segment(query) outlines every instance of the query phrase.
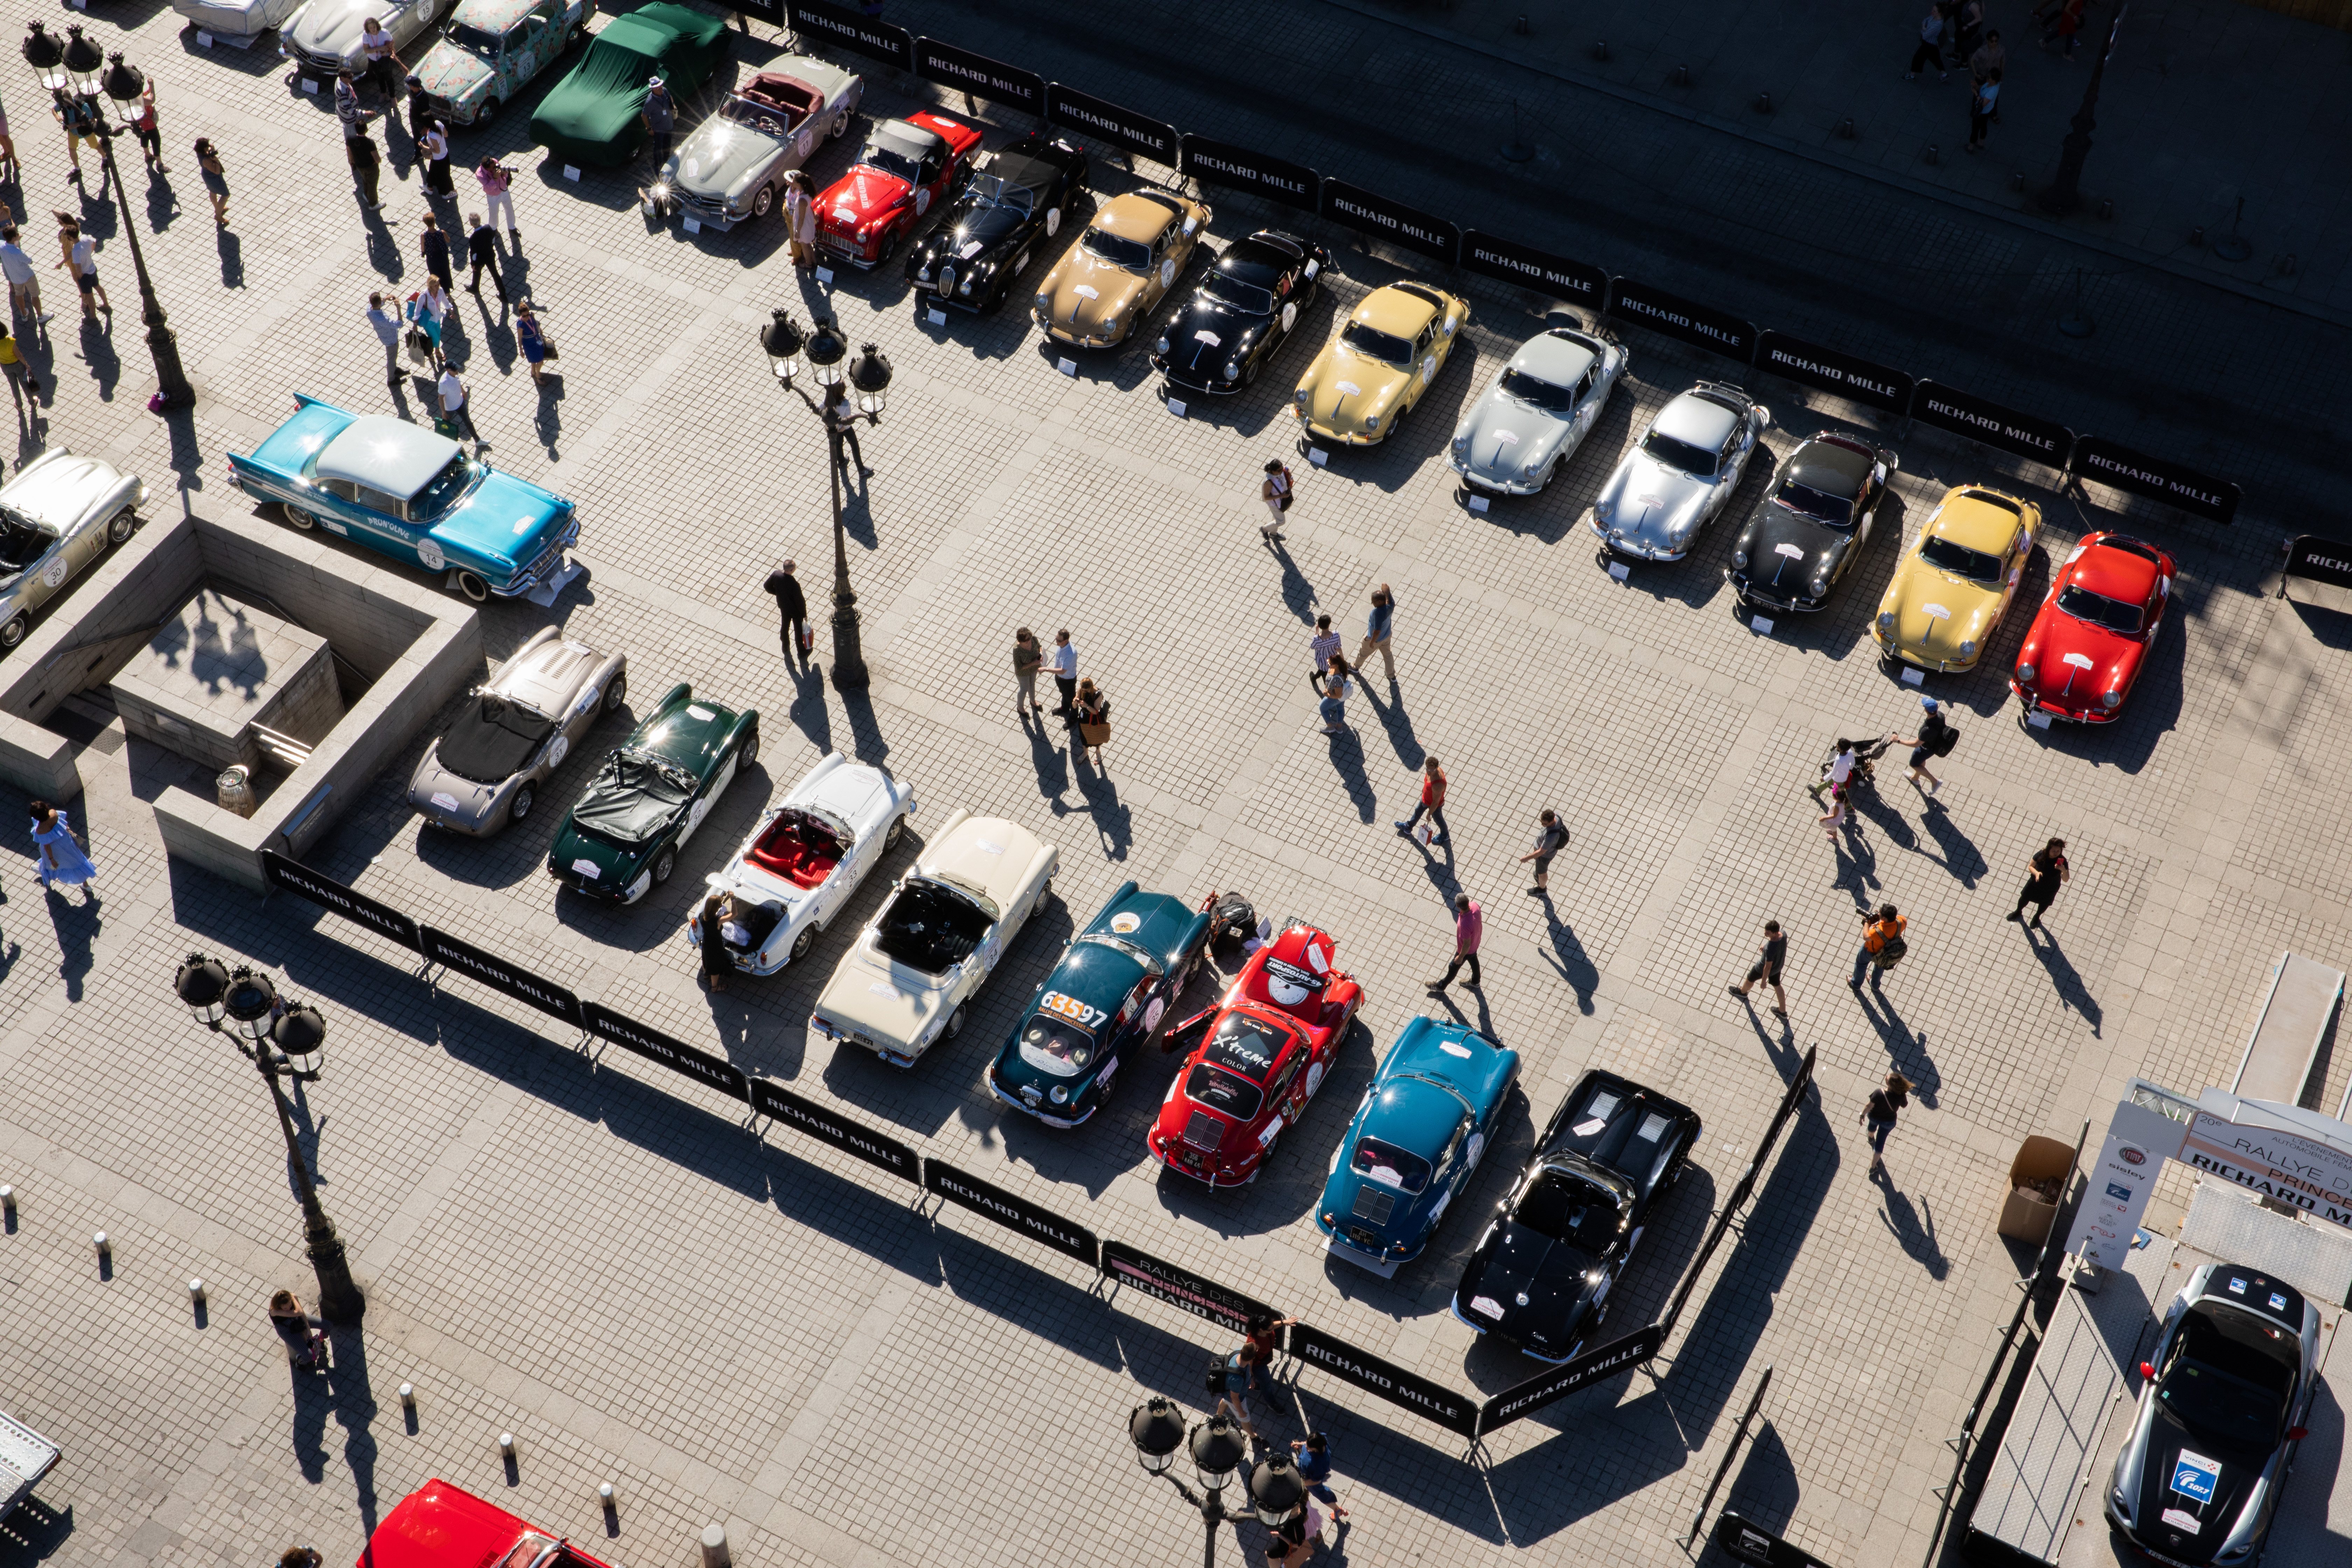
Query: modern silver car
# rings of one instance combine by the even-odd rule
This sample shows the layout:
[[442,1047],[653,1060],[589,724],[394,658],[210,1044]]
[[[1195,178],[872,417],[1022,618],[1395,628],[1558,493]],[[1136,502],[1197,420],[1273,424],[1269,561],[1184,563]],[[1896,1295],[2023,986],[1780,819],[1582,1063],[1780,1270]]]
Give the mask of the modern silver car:
[[94,458],[77,457],[60,447],[43,453],[0,489],[0,651],[16,648],[27,636],[31,613],[62,589],[70,577],[86,569],[114,545],[129,540],[139,523],[134,510],[147,498],[143,482]]
[[1631,358],[1627,348],[1580,330],[1563,326],[1551,328],[1521,346],[1467,412],[1451,441],[1451,465],[1471,488],[1494,493],[1526,496],[1544,489],[1587,435]]
[[554,627],[545,627],[495,669],[488,680],[470,692],[450,729],[428,746],[411,780],[409,801],[430,825],[473,837],[488,837],[526,817],[534,806],[536,792],[601,715],[619,710],[625,695],[625,654],[601,654],[583,642],[562,638]]
[[1606,480],[1589,514],[1592,531],[1612,552],[1651,561],[1675,561],[1687,554],[1698,532],[1727,503],[1772,416],[1737,385],[1703,382],[1669,401]]
[[683,214],[722,230],[767,215],[780,197],[786,173],[803,166],[819,145],[843,133],[862,98],[863,78],[812,58],[787,54],[770,63],[743,86],[730,93],[717,112],[699,124],[667,160],[661,180]]

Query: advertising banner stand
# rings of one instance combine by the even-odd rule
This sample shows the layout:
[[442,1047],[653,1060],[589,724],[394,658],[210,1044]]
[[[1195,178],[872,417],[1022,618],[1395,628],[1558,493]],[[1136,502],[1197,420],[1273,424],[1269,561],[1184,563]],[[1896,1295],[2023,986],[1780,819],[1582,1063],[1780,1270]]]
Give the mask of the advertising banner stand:
[[2339,588],[2352,589],[2352,546],[2315,535],[2302,535],[2288,541],[2279,597],[2287,597],[2287,581],[2300,578]]
[[1100,1244],[1101,1269],[1113,1287],[1131,1288],[1236,1332],[1244,1331],[1252,1316],[1282,1316],[1265,1304],[1116,1240],[1105,1239]]
[[900,70],[911,70],[915,65],[913,36],[906,29],[872,20],[852,7],[824,0],[789,0],[792,29],[807,42],[828,45],[872,58]]
[[343,918],[414,950],[420,950],[419,926],[410,917],[282,854],[265,848],[260,852],[265,877],[272,888],[290,891]]
[[1476,1437],[1481,1409],[1477,1402],[1304,1324],[1294,1322],[1289,1331],[1288,1351],[1294,1358],[1402,1406],[1468,1439]]

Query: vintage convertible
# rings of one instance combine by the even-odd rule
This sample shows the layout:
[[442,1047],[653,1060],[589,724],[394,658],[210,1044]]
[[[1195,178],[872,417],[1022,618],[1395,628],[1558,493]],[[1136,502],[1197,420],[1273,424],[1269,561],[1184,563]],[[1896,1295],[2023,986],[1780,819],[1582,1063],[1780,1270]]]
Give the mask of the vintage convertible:
[[428,746],[412,776],[408,800],[429,825],[468,836],[488,837],[530,816],[539,788],[604,714],[618,711],[625,699],[625,654],[601,654],[584,642],[564,638],[552,626],[543,627],[467,695],[448,730]]
[[974,174],[940,224],[910,252],[906,265],[908,279],[919,295],[968,310],[991,310],[1000,307],[1042,241],[1057,236],[1067,213],[1082,200],[1089,164],[1087,151],[1066,140],[1036,131],[996,152]]
[[[744,940],[726,942],[735,969],[756,975],[772,974],[806,953],[821,931],[837,916],[868,875],[902,837],[907,817],[917,809],[912,787],[867,764],[848,763],[838,752],[826,754],[776,805],[762,815],[727,868],[707,879],[711,891],[732,898],[734,921]],[[713,939],[698,912],[689,921],[688,940],[698,945]]]
[[661,177],[660,190],[684,215],[723,231],[770,213],[780,197],[787,173],[802,167],[819,145],[844,133],[862,96],[863,78],[812,58],[787,54],[771,62],[748,83],[729,93],[717,112],[699,124],[668,159]]
[[683,107],[728,52],[724,20],[661,0],[632,12],[615,17],[593,36],[577,65],[547,93],[530,119],[529,140],[572,163],[608,167],[625,165],[642,149],[647,133],[641,119],[650,79],[661,77],[674,103]]
[[688,684],[674,686],[624,744],[607,756],[584,795],[566,816],[551,847],[546,870],[561,884],[603,903],[634,904],[674,874],[677,858],[742,766],[758,753],[758,714],[696,700]]
[[143,482],[98,458],[75,456],[64,447],[53,447],[30,462],[0,489],[0,651],[16,647],[27,636],[30,615],[113,546],[131,538],[139,522],[134,510],[147,499]]
[[874,126],[855,166],[814,198],[818,245],[828,255],[868,270],[892,256],[932,206],[962,184],[982,138],[978,128],[927,109]]

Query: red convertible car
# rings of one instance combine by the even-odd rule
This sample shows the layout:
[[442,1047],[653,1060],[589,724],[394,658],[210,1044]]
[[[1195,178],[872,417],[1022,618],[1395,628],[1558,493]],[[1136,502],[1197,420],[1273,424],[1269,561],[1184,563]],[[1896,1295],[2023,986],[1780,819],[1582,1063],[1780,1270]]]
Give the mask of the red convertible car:
[[2051,591],[2024,638],[2011,686],[2027,710],[2074,722],[2105,723],[2116,719],[2160,628],[2176,568],[2171,556],[2156,547],[2123,534],[2101,532],[2084,537],[2056,572]]
[[435,1479],[397,1504],[373,1532],[357,1568],[608,1568],[602,1561],[449,1482]]
[[825,251],[861,268],[872,268],[896,252],[930,205],[961,184],[982,138],[979,129],[928,110],[904,119],[886,121],[874,128],[855,166],[814,199],[819,245]]
[[1254,1180],[1284,1129],[1300,1119],[1335,1057],[1363,997],[1357,981],[1332,966],[1333,939],[1321,931],[1295,921],[1251,958],[1218,1003],[1169,1031],[1163,1049],[1175,1049],[1195,1041],[1183,1070],[1178,1074],[1146,1140],[1148,1149],[1164,1166],[1215,1187],[1242,1184]]

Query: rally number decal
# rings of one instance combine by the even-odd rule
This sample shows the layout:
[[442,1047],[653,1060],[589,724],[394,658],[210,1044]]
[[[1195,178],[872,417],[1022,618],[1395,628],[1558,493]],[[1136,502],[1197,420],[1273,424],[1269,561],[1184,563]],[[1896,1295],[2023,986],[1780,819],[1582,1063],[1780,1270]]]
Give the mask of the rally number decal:
[[1105,1021],[1108,1016],[1101,1010],[1055,991],[1048,991],[1041,996],[1038,1005],[1040,1011],[1053,1014],[1077,1023],[1090,1030]]

